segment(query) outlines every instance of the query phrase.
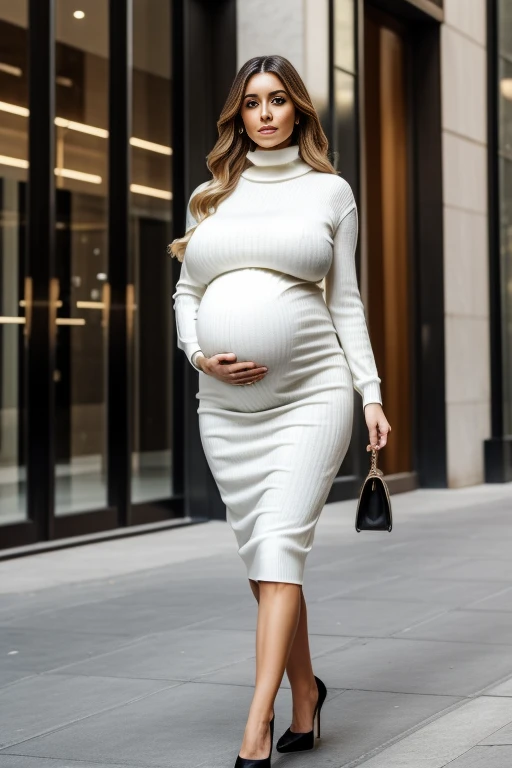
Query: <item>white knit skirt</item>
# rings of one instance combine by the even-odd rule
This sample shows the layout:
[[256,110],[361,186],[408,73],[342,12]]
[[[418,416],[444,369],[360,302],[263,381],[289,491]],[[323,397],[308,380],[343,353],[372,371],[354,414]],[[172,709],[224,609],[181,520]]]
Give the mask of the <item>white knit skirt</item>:
[[210,283],[201,301],[197,317],[197,336],[202,352],[208,357],[221,353],[235,352],[238,362],[251,361],[268,367],[266,377],[252,385],[236,386],[222,382],[204,373],[199,373],[198,407],[200,435],[206,458],[226,508],[226,515],[238,542],[238,552],[245,564],[249,579],[303,584],[305,561],[313,543],[315,528],[330,489],[348,449],[353,423],[353,384],[351,374],[319,285],[268,269],[245,268],[223,273]]

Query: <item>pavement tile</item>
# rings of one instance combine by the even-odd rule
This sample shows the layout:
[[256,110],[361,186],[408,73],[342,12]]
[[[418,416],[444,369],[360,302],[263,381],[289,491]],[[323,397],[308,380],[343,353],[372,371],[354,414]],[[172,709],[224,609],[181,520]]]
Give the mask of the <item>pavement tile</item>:
[[94,675],[131,678],[146,678],[168,680],[188,680],[239,662],[245,664],[255,653],[255,638],[251,633],[231,631],[229,634],[214,630],[205,630],[198,632],[191,630],[183,630],[159,633],[136,643],[126,648],[65,668],[66,674]]
[[508,587],[500,590],[495,593],[479,599],[475,599],[472,603],[467,604],[467,608],[472,610],[491,611],[495,610],[500,611],[512,612],[512,586],[508,585]]
[[[140,764],[152,768],[192,768],[201,765],[217,768],[234,763],[241,742],[252,691],[246,687],[201,684],[199,696],[195,682],[157,693],[133,703],[104,712],[10,749],[10,753],[51,757],[70,760]],[[348,761],[388,740],[446,708],[453,700],[445,697],[359,692],[345,692],[327,702],[322,713],[322,738],[315,753],[315,766],[329,766]],[[289,690],[279,693],[276,703],[276,738],[288,727],[291,707]],[[294,765],[311,764],[311,755],[307,761],[294,761]],[[282,758],[275,764],[288,762]]]
[[485,692],[485,695],[496,696],[507,696],[512,697],[512,677]]
[[[255,676],[255,657],[250,659],[234,663],[206,674],[201,677],[196,678],[196,682],[211,682],[235,685],[254,686]],[[312,658],[315,662],[314,666],[316,672],[316,661],[319,657],[327,655],[334,650],[342,648],[358,641],[358,638],[345,638],[333,636],[315,635],[310,635],[310,650]],[[290,688],[289,682],[286,674],[282,678],[281,688]],[[223,634],[227,644],[231,631],[215,630]]]
[[503,745],[507,745],[512,746],[512,721],[502,728],[496,731],[486,738],[479,742],[479,745],[490,745],[494,746]]
[[99,714],[55,732],[33,739],[8,751],[12,753],[82,761],[141,765],[147,768],[190,768],[215,755],[227,764],[234,764],[241,741],[253,690],[247,687],[186,683],[126,705]]
[[[45,672],[61,666],[86,659],[128,645],[130,641],[125,637],[98,633],[94,634],[86,632],[64,632],[60,630],[40,629],[35,630],[23,628],[0,627],[0,670],[8,674],[10,670],[26,672]],[[81,626],[78,621],[77,630]]]
[[[78,626],[86,633],[98,633],[123,636],[129,638],[145,636],[151,633],[178,628],[213,617],[222,619],[223,615],[236,609],[232,602],[215,600],[209,602],[205,599],[201,601],[180,599],[177,604],[168,606],[166,610],[158,610],[159,606],[142,601],[133,601],[131,596],[109,600],[90,602],[67,608],[44,612],[22,620],[10,622],[9,627],[23,627],[38,630],[57,629],[64,632],[74,631]],[[249,594],[243,603],[249,602]],[[256,609],[252,606],[254,615],[256,615]],[[253,597],[254,606],[258,605]]]
[[507,559],[481,558],[472,558],[462,563],[455,562],[451,565],[445,565],[440,572],[435,575],[435,578],[450,579],[458,579],[470,581],[474,581],[476,577],[482,580],[497,581],[501,582],[506,581],[511,582],[512,578],[512,558]]
[[28,757],[9,754],[0,754],[0,768],[127,768],[126,764],[122,765],[118,763],[101,764],[96,762],[93,763],[80,761],[79,763],[73,762],[63,761],[59,759],[54,760],[50,758],[40,758],[33,756]]
[[0,710],[2,714],[0,725],[0,748],[19,743],[38,735],[78,720],[110,707],[114,707],[150,694],[172,684],[149,680],[131,680],[95,677],[75,677],[52,674],[35,676],[0,690]]
[[421,624],[407,632],[407,638],[433,639],[465,642],[498,644],[505,644],[512,645],[512,613],[492,611],[462,610],[455,610]]
[[5,667],[0,667],[0,688],[11,684],[16,681],[23,679],[23,678],[32,676],[35,673],[32,671],[20,669],[12,667],[7,668]]
[[467,696],[512,673],[512,652],[509,646],[396,639],[386,639],[362,640],[320,657],[316,660],[315,672],[329,687],[381,691],[390,691],[458,696]]
[[[355,600],[348,597],[323,601],[314,601],[308,605],[308,624],[310,632],[325,635],[330,635],[381,637],[388,636],[417,622],[438,615],[446,607],[422,603],[402,602],[387,602],[371,600]],[[256,613],[251,605],[225,616],[205,621],[201,628],[237,629],[254,630],[256,623]]]
[[366,585],[357,584],[350,592],[350,597],[397,601],[413,601],[434,603],[451,607],[472,607],[479,600],[475,607],[482,609],[487,605],[492,602],[495,595],[501,596],[503,589],[510,589],[509,582],[455,581],[421,577],[407,579],[399,577],[394,577],[386,581],[380,580],[375,582],[371,588]]
[[[509,768],[512,764],[512,747],[507,746],[485,747],[477,746],[455,760],[449,763],[449,768]],[[14,765],[13,768],[18,768]]]
[[[415,731],[396,743],[383,750],[362,764],[367,768],[443,768],[448,765],[452,768],[454,761],[469,752],[485,735],[502,726],[512,717],[512,702],[506,699],[484,697],[473,700],[445,714]],[[506,763],[499,768],[508,768]]]

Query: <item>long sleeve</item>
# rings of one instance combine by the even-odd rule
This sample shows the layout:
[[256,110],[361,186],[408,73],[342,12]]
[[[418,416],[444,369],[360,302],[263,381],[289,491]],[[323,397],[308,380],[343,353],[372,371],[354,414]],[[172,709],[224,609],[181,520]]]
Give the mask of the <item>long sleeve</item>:
[[[195,355],[201,351],[196,332],[196,322],[197,314],[202,297],[206,290],[206,285],[196,281],[191,277],[188,271],[185,251],[185,257],[181,264],[181,270],[179,279],[176,284],[176,290],[172,297],[174,301],[173,307],[175,314],[177,333],[177,346],[184,351],[189,361],[196,370],[201,370],[195,363]],[[190,199],[186,216],[186,231],[197,223],[190,211]],[[195,195],[196,189],[191,196]]]
[[355,262],[355,252],[358,234],[358,223],[357,208],[351,192],[350,200],[342,215],[334,235],[333,258],[332,265],[325,279],[325,299],[352,374],[355,390],[362,396],[363,408],[370,403],[382,403],[379,377],[368,332],[363,305],[358,286]]

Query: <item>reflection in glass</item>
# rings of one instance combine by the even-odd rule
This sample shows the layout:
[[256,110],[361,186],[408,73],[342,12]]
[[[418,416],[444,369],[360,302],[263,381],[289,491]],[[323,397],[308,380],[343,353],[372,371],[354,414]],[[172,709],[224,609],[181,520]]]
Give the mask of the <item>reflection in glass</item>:
[[355,77],[340,70],[335,70],[334,77],[334,85],[335,129],[334,141],[337,154],[337,169],[351,185],[355,185],[358,177],[357,160],[357,130],[355,108],[355,92],[356,82]]
[[56,272],[59,283],[55,385],[56,431],[56,515],[70,514],[106,507],[106,353],[107,331],[106,322],[107,284],[108,90],[108,3],[96,4],[87,9],[83,19],[76,19],[67,0],[56,0],[56,206]]
[[28,161],[28,62],[27,5],[25,0],[19,0],[0,9],[0,424],[0,526],[26,519],[26,483],[24,419],[24,380],[25,368],[24,345],[25,316],[24,305],[25,255],[24,248],[25,204]]
[[135,0],[133,27],[133,131],[136,141],[132,139],[131,220],[131,245],[134,274],[135,306],[133,385],[133,426],[134,448],[132,459],[132,503],[170,499],[171,494],[171,375],[173,360],[172,321],[170,296],[172,292],[170,260],[166,253],[166,245],[171,241],[171,127],[170,94],[171,62],[169,45],[170,33],[170,4],[154,0]]
[[500,0],[499,7],[499,96],[499,144],[500,228],[501,285],[503,389],[503,428],[505,434],[512,435],[512,65],[509,60],[512,54],[512,10],[508,1]]
[[[357,80],[355,75],[350,73],[355,72],[355,16],[353,0],[334,0],[334,27],[333,32],[334,62],[332,103],[332,136],[331,143],[333,164],[340,175],[348,181],[357,197],[358,170],[357,165],[357,118],[355,97]],[[357,459],[356,461],[357,441],[353,440],[338,473],[339,477],[350,477],[356,475]]]
[[355,55],[355,35],[354,0],[334,0],[334,65],[354,74],[356,70]]

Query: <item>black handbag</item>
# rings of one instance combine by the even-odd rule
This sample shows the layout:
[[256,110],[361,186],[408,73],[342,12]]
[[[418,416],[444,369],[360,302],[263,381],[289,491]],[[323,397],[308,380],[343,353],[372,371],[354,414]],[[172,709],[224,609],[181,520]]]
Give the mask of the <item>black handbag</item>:
[[356,514],[355,527],[357,532],[370,530],[392,532],[392,511],[389,491],[381,470],[377,468],[377,460],[378,452],[375,448],[371,450],[371,464],[369,472],[361,487]]

